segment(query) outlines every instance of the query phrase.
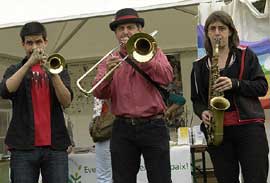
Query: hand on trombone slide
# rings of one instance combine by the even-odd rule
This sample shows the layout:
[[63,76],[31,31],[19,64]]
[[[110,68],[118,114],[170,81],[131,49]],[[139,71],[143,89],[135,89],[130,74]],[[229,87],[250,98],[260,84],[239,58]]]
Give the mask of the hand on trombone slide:
[[122,58],[118,56],[111,55],[110,59],[107,61],[106,66],[106,73],[107,73],[111,72],[110,73],[106,78],[107,81],[110,81],[112,78],[113,74],[116,69],[117,68],[119,67],[121,62],[122,62]]

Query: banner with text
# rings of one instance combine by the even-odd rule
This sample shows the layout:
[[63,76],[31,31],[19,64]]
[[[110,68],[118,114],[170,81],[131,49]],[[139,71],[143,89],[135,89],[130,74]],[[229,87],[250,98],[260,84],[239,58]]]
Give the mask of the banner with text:
[[[77,154],[69,154],[69,183],[79,183],[77,182],[86,183],[90,183],[88,182],[95,183],[96,181],[96,166],[95,153],[89,152],[91,153]],[[171,163],[171,167],[172,183],[192,183],[191,172],[190,145],[185,145],[183,146],[175,146],[171,147],[170,152]],[[143,157],[141,163],[139,172],[137,176],[137,183],[147,183],[146,170],[143,161]]]

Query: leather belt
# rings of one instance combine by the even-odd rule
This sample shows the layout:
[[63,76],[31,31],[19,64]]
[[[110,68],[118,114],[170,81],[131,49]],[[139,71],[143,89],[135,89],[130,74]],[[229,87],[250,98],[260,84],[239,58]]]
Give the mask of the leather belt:
[[149,117],[133,118],[121,116],[116,116],[116,119],[119,120],[124,121],[126,123],[133,125],[133,126],[147,123],[156,119],[162,119],[164,116],[164,114],[156,114],[158,115],[154,115]]

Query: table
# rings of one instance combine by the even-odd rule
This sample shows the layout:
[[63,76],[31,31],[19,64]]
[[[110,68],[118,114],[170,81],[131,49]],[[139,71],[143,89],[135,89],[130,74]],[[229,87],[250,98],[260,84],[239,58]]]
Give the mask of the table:
[[[88,182],[94,183],[96,182],[96,178],[95,157],[95,153],[89,152],[90,153],[74,154],[69,154],[69,182],[72,183],[80,182],[83,183],[90,183]],[[191,160],[190,155],[190,145],[183,145],[181,146],[172,146],[170,150],[171,162],[171,169],[172,179],[173,183],[192,183],[191,172],[191,168],[190,164]],[[147,183],[146,172],[143,160],[143,157],[141,163],[139,172],[137,176],[137,183]]]
[[199,168],[200,173],[201,172],[203,176],[203,183],[207,183],[207,177],[206,168],[205,153],[207,149],[207,145],[199,144],[201,145],[192,145],[190,146],[191,156],[192,169],[193,183],[197,183],[196,171],[195,154],[196,153],[201,153],[202,159],[202,172]]

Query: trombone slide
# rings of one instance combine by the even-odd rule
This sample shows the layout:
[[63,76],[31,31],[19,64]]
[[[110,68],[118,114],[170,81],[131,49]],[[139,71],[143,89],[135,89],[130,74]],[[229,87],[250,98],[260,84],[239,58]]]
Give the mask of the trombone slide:
[[[123,58],[121,62],[120,62],[107,73],[106,73],[104,77],[99,81],[89,90],[88,91],[81,86],[80,82],[91,72],[106,58],[110,55],[116,50],[120,47],[120,45],[114,48],[110,51],[103,57],[93,66],[84,74],[76,81],[76,83],[81,92],[83,92],[86,96],[92,93],[114,70],[120,66],[120,65],[128,56],[141,58],[141,61],[138,60],[138,62],[146,62],[150,60],[155,54],[156,50],[156,43],[154,39],[152,38],[158,33],[157,29],[150,34],[149,35],[145,33],[139,33],[135,34],[128,40],[127,47],[129,47],[128,55]],[[139,43],[139,49],[137,46],[138,40],[143,40],[141,41],[146,42],[150,45],[147,45],[146,47],[152,48],[153,47],[155,49],[150,49],[149,52],[145,51],[145,45],[141,46]],[[141,50],[143,53],[143,55],[140,54]]]

